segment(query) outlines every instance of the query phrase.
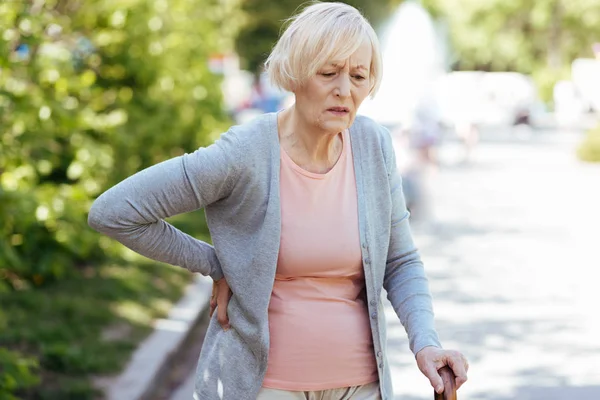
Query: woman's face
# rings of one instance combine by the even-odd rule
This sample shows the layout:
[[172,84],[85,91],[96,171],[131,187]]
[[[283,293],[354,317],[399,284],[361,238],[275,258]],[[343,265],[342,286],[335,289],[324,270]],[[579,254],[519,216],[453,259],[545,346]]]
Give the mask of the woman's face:
[[372,54],[372,49],[369,40],[365,39],[357,50],[346,60],[331,60],[320,68],[315,76],[309,78],[307,82],[295,91],[296,102],[295,109],[306,123],[324,131],[334,134],[342,131],[350,127],[354,120],[359,106],[368,95],[372,86],[370,79],[370,69]]

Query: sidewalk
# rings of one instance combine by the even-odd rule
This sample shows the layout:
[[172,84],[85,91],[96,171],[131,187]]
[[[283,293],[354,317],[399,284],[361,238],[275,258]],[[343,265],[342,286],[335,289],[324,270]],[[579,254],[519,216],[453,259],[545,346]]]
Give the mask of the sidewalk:
[[[496,140],[484,143],[477,149],[474,163],[464,166],[450,163],[430,182],[434,216],[432,223],[415,227],[415,239],[421,250],[431,284],[438,328],[444,347],[460,349],[470,358],[469,382],[460,391],[460,400],[600,400],[600,344],[600,323],[596,309],[600,299],[595,276],[600,263],[598,244],[600,224],[600,165],[582,164],[575,159],[574,148],[579,141],[572,134],[548,133],[528,140]],[[390,359],[397,399],[408,400],[432,399],[430,385],[417,369],[410,353],[403,329],[393,311],[388,308]],[[452,161],[460,151],[450,145],[441,153],[442,159]]]
[[[202,312],[208,305],[210,294],[212,290],[212,280],[196,274],[194,281],[190,284],[181,300],[174,306],[165,319],[156,321],[154,332],[140,344],[123,372],[117,377],[99,383],[105,390],[107,400],[135,400],[145,398],[147,394],[154,386],[168,371],[164,370],[171,364],[172,360]],[[186,399],[191,399],[191,391]]]

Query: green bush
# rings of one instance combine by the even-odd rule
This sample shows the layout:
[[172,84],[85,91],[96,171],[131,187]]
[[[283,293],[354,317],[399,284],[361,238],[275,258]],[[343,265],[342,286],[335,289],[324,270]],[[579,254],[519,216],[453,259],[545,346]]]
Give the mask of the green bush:
[[3,28],[0,38],[0,272],[1,290],[37,286],[72,276],[91,259],[97,260],[122,248],[100,237],[87,226],[87,212],[94,198],[101,192],[122,179],[150,165],[207,144],[230,123],[221,108],[220,79],[208,70],[208,58],[222,43],[220,27],[224,6],[217,0],[130,1],[120,2],[105,0],[86,2],[65,0],[40,2],[1,2],[0,7],[0,24]]
[[578,157],[582,160],[588,162],[600,162],[600,124],[597,127],[587,132],[587,133],[583,141],[580,145],[577,151]]
[[[118,372],[138,343],[151,330],[151,321],[164,315],[169,305],[180,297],[190,273],[163,265],[143,265],[139,259],[128,259],[115,266],[106,258],[115,255],[122,259],[124,247],[87,227],[87,212],[95,197],[120,180],[152,164],[208,144],[231,123],[221,108],[220,78],[209,71],[208,58],[213,52],[220,52],[227,37],[221,33],[229,2],[214,0],[148,0],[113,1],[48,0],[40,2],[0,1],[0,204],[0,395],[0,399],[91,399],[100,397],[89,381],[91,375]],[[104,340],[101,332],[114,325],[128,327],[126,337]]]
[[34,386],[39,383],[39,378],[35,372],[38,366],[36,360],[32,358],[24,356],[18,352],[13,351],[0,347],[0,399],[5,400],[9,400],[18,399],[11,394],[19,390],[26,389]]

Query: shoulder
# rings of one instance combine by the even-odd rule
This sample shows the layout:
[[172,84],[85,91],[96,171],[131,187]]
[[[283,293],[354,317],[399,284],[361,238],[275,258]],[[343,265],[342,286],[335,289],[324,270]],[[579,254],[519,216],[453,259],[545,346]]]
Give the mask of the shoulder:
[[273,137],[277,138],[276,127],[276,116],[272,114],[263,114],[248,122],[241,124],[232,126],[225,132],[221,134],[209,148],[213,147],[219,149],[220,153],[231,160],[237,169],[242,169],[249,164],[253,164],[257,157],[263,157],[268,153],[270,148],[273,144]]
[[249,121],[239,125],[234,125],[225,133],[221,137],[221,139],[229,137],[238,145],[243,153],[259,151],[263,148],[272,144],[272,138],[276,136],[276,115],[272,113],[261,115]]
[[391,134],[387,128],[369,117],[361,115],[357,115],[354,122],[361,140],[363,144],[372,147],[377,147],[383,154],[386,159],[393,153],[393,146]]
[[268,176],[264,174],[271,168],[273,148],[277,143],[277,126],[275,114],[263,114],[245,123],[232,126],[216,140],[213,145],[219,148],[222,155],[222,159],[226,160],[232,168],[236,181],[243,180],[241,181],[253,180],[259,177]]
[[369,117],[361,115],[357,115],[354,122],[354,125],[357,125],[362,132],[364,137],[368,140],[375,140],[379,142],[391,142],[391,136],[389,130],[384,126]]

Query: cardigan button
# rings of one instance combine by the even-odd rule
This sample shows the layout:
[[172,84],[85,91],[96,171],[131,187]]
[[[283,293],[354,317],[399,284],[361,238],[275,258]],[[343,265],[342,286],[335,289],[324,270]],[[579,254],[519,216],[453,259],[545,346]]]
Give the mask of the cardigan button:
[[366,257],[364,261],[365,263],[366,264],[370,264],[370,260],[367,256],[367,259]]
[[370,303],[372,306],[376,306],[377,305],[377,301],[373,299],[373,300],[370,301]]
[[378,351],[377,353],[377,357],[381,357],[382,355],[381,351]]
[[371,314],[371,318],[374,319],[378,318],[377,317],[377,313],[375,312]]

